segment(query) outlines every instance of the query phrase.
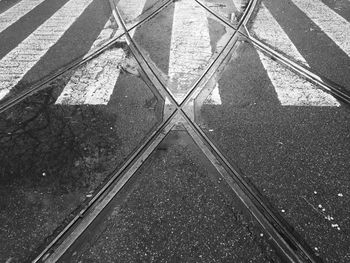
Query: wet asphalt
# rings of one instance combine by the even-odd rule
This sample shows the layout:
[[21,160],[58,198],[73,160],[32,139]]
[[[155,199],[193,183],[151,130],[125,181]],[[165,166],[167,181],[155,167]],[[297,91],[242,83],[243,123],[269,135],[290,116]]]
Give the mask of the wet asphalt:
[[[47,85],[44,89],[0,114],[0,161],[1,165],[0,190],[1,223],[0,238],[0,258],[14,262],[21,262],[38,253],[63,227],[161,123],[163,119],[164,101],[138,65],[135,70],[123,70],[116,83],[114,91],[107,105],[56,105],[55,101],[73,73],[73,70]],[[219,84],[222,105],[196,105],[195,121],[224,155],[269,202],[273,207],[325,262],[350,262],[349,178],[350,136],[349,106],[341,103],[340,107],[306,107],[282,106],[255,49],[242,38],[231,57],[215,76]],[[172,131],[116,197],[108,208],[90,229],[64,257],[62,262],[283,262],[257,223],[240,205],[236,197],[185,131]],[[265,0],[265,4],[284,28],[314,71],[345,87],[349,87],[349,59],[336,45],[326,38],[286,0],[281,1]],[[11,98],[40,79],[86,54],[111,14],[108,1],[95,0],[79,20],[42,59],[43,63],[34,66],[6,99]],[[134,39],[164,85],[172,92],[172,84],[169,78],[169,54],[172,32],[172,19],[174,8],[172,4],[151,20],[136,29]],[[0,59],[66,2],[46,0],[31,16],[31,23],[21,20],[0,34]],[[208,18],[213,59],[220,50],[230,29],[215,19]],[[229,1],[204,1],[215,10],[230,19],[232,11],[238,18],[240,14]],[[343,0],[325,2],[349,21],[349,5]],[[14,2],[0,1],[0,11],[9,8]],[[148,10],[156,1],[147,1],[144,11]]]
[[78,241],[79,245],[67,253],[61,262],[212,262],[282,262],[269,244],[266,235],[262,234],[253,218],[245,216],[238,205],[239,202],[230,189],[204,155],[186,131],[175,130],[170,132],[167,136],[114,200],[103,216],[97,219],[98,223],[89,236],[84,236]]
[[54,103],[68,79],[71,72],[59,79],[48,85],[47,89],[30,97],[9,110],[1,114],[0,118],[1,136],[0,143],[2,148],[0,157],[2,170],[1,185],[1,210],[2,226],[1,243],[6,245],[1,247],[1,258],[10,258],[21,261],[29,255],[48,238],[47,241],[52,239],[51,235],[63,224],[64,220],[68,221],[92,196],[101,186],[155,128],[162,118],[162,106],[164,102],[141,78],[125,71],[119,76],[115,90],[108,105],[89,106],[85,105],[59,105]]
[[286,106],[281,105],[260,61],[256,50],[249,44],[243,41],[238,44],[237,55],[231,60],[223,70],[219,80],[223,101],[221,106],[203,105],[196,115],[197,122],[212,140],[228,158],[264,196],[268,198],[277,213],[283,216],[296,231],[300,233],[303,237],[326,262],[347,262],[350,256],[348,251],[350,225],[349,216],[349,173],[350,139],[349,132],[350,126],[349,107],[343,104],[339,107],[308,107]]
[[[23,77],[19,83],[13,88],[8,96],[1,100],[0,105],[16,97],[20,94],[29,89],[38,82],[43,81],[49,76],[56,73],[65,67],[69,67],[72,63],[80,61],[89,51],[92,45],[108,20],[111,15],[111,10],[109,2],[105,0],[95,0],[67,31],[63,34],[58,43],[55,44],[44,56],[40,58],[40,63],[36,63]],[[0,33],[0,60],[24,40],[39,26],[52,16],[61,7],[69,1],[67,0],[53,1],[49,0],[44,2],[5,30]],[[101,40],[100,46],[110,39]],[[117,31],[117,27],[113,30]]]
[[[311,70],[315,72],[318,75],[334,82],[345,88],[346,90],[350,91],[350,76],[349,72],[350,68],[350,57],[328,36],[309,18],[289,0],[275,1],[277,0],[264,0],[262,1],[283,29],[288,35],[301,54],[307,61]],[[350,20],[349,4],[344,1],[334,1],[328,0],[323,2],[348,21]],[[283,53],[278,46],[273,45],[272,48]]]

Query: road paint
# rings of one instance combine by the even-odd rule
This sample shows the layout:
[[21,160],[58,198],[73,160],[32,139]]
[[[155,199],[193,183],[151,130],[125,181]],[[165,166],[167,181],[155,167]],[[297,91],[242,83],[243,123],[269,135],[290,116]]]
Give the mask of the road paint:
[[128,23],[132,21],[138,17],[142,12],[144,8],[146,1],[147,0],[141,0],[137,1],[133,0],[127,1],[129,0],[122,0],[116,5],[118,6],[118,10],[122,13],[122,16],[126,23]]
[[279,100],[283,106],[340,106],[339,102],[332,96],[324,92],[311,83],[274,61],[258,50],[259,56],[263,65],[266,70],[269,77],[276,91]]
[[28,13],[43,2],[46,0],[22,0],[4,12],[0,14],[0,33],[17,21],[22,17]]
[[307,62],[304,58],[299,52],[296,47],[282,28],[264,4],[263,4],[258,12],[253,24],[252,29],[259,39],[272,46],[277,48],[283,52],[287,55],[295,59],[304,65],[309,66]]
[[178,103],[182,101],[196,79],[198,79],[203,71],[212,55],[211,48],[209,31],[206,11],[194,1],[190,0],[180,0],[175,2],[174,16],[173,21],[171,41],[169,65],[170,89]]
[[47,52],[63,35],[82,13],[93,0],[71,0],[62,7],[52,16],[47,20],[30,35],[15,48],[0,60],[0,79],[5,79],[0,82],[0,99],[2,99],[23,77]]
[[[112,48],[107,50],[97,57],[78,68],[74,73],[68,82],[61,94],[56,101],[56,104],[76,105],[85,104],[107,104],[114,88],[115,83],[119,75],[120,71],[119,66],[121,62],[125,57],[124,52],[121,48]],[[107,22],[103,29],[91,47],[90,51],[99,46],[103,42],[112,38],[115,32],[113,28],[113,20],[111,17]]]
[[232,0],[232,1],[234,5],[237,10],[237,11],[241,12],[244,10],[242,10],[244,2],[246,1],[243,0]]
[[[334,97],[299,77],[299,78],[293,73],[285,69],[279,64],[268,58],[259,51],[259,56],[277,93],[279,99],[282,105],[307,106],[341,106]],[[295,59],[306,66],[309,66],[307,62],[299,52],[296,47],[282,28],[275,19],[263,3],[252,26],[253,31],[258,37],[258,38],[274,47],[276,47],[287,55]]]
[[[124,50],[121,48],[110,48],[94,59],[81,66],[73,75],[56,101],[57,104],[76,105],[86,104],[97,105],[107,105],[113,92],[116,83],[120,74],[121,66],[126,60],[126,56]],[[147,0],[121,0],[118,4],[118,8],[122,9],[124,15],[130,20],[134,19],[141,14],[146,1]],[[111,39],[114,35],[113,24],[114,19],[112,17],[106,24],[96,40],[93,44],[90,51],[92,50],[107,40]],[[120,41],[126,45],[126,41],[123,36]],[[136,30],[131,30],[130,35],[132,38]]]
[[331,39],[350,57],[350,23],[345,19],[319,0],[307,0],[309,1],[301,0],[292,0],[293,3],[303,12]]
[[206,99],[204,102],[204,104],[219,105],[223,104],[222,103],[219,88],[219,84],[216,82],[215,86],[211,93],[210,94]]

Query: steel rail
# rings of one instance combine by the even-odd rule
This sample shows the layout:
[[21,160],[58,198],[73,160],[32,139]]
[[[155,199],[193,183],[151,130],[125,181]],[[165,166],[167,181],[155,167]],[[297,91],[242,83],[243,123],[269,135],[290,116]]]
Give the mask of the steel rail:
[[[199,89],[204,87],[216,70],[231,52],[237,39],[237,29],[220,53],[207,68],[201,76],[191,88],[189,92],[181,103],[177,103],[173,96],[165,86],[154,71],[130,36],[126,27],[117,8],[112,0],[110,0],[113,14],[123,27],[128,42],[131,50],[140,66],[145,72],[147,76],[163,97],[168,96],[176,108],[173,112],[152,134],[146,141],[128,160],[116,173],[101,190],[99,195],[94,196],[94,201],[87,206],[82,214],[78,218],[59,238],[65,237],[70,231],[70,239],[65,239],[61,245],[61,249],[54,251],[59,253],[53,258],[54,253],[47,258],[48,262],[54,262],[60,258],[95,219],[98,215],[133,175],[141,164],[149,157],[157,146],[174,125],[174,119],[179,113],[185,120],[184,124],[204,153],[210,158],[209,152],[214,153],[216,159],[220,160],[229,176],[221,169],[221,174],[235,192],[247,209],[253,214],[260,224],[270,235],[281,250],[285,252],[287,258],[293,262],[304,262],[291,245],[284,237],[289,230],[285,231],[283,223],[281,229],[276,229],[276,225],[271,223],[271,217],[273,222],[281,222],[268,208],[266,212],[266,205],[256,193],[251,188],[236,169],[234,169],[227,159],[215,146],[200,128],[197,124],[193,122],[183,109],[189,100],[193,99]],[[251,0],[240,21],[238,30],[244,27],[254,10],[257,0]],[[311,255],[309,262],[320,262]],[[216,163],[212,157],[209,160],[215,165]],[[77,222],[82,217],[85,222]],[[203,144],[210,147],[203,148]],[[231,183],[233,178],[236,183]],[[55,243],[59,242],[58,238]]]
[[[344,87],[328,79],[328,78],[316,73],[311,70],[300,64],[295,62],[279,52],[271,48],[267,45],[252,36],[251,35],[246,27],[248,21],[247,16],[243,16],[239,24],[239,33],[254,45],[270,57],[274,59],[279,63],[285,66],[307,79],[308,81],[320,86],[320,88],[339,99],[348,104],[350,104],[350,92]],[[225,24],[234,29],[238,27],[227,19],[218,14],[203,3],[199,0],[194,0],[198,3],[209,12]],[[252,3],[252,1],[249,2]]]
[[[110,48],[114,45],[125,35],[125,30],[124,32],[114,37],[99,47],[89,52],[85,55],[73,61],[66,66],[62,67],[52,74],[47,76],[35,83],[29,88],[15,96],[7,100],[2,103],[0,101],[0,114],[32,95],[42,90],[48,88],[44,86],[58,78],[69,71],[73,70],[95,58],[105,51]],[[143,24],[151,19],[165,8],[170,4],[171,4],[173,0],[167,0],[159,6],[155,6],[155,10],[150,9],[149,11],[151,13],[130,27],[126,32],[130,31]]]
[[78,221],[82,219],[91,207],[93,207],[96,203],[106,192],[116,180],[118,180],[123,172],[127,171],[134,161],[138,159],[144,158],[143,153],[161,132],[166,126],[175,116],[173,111],[166,120],[159,124],[159,126],[141,145],[127,160],[118,170],[113,171],[111,177],[102,187],[89,201],[70,222],[60,232],[40,253],[35,258],[32,262],[38,262],[47,256],[46,254],[56,245],[59,240],[71,230]]
[[[123,166],[108,182],[99,193],[99,195],[94,197],[94,202],[92,202],[80,214],[76,216],[77,219],[70,225],[70,229],[67,229],[64,234],[66,237],[61,235],[64,239],[55,249],[53,253],[46,252],[47,255],[43,255],[42,260],[44,262],[57,262],[83,233],[90,225],[108,204],[133,175],[169,132],[174,124],[170,121],[174,120],[175,114],[175,110],[172,115],[164,122],[162,124],[142,146]],[[81,223],[77,221],[81,219]]]
[[[217,157],[229,170],[230,174],[243,189],[245,200],[241,200],[246,204],[246,208],[254,207],[256,215],[253,213],[257,220],[262,221],[264,229],[266,225],[272,232],[268,234],[274,238],[275,243],[285,251],[289,258],[293,258],[297,260],[296,262],[303,262],[295,252],[288,244],[292,244],[302,252],[302,257],[307,259],[310,262],[321,262],[320,258],[316,256],[312,249],[308,245],[300,236],[295,233],[292,233],[289,229],[290,227],[286,221],[280,216],[275,214],[271,206],[267,201],[255,188],[250,186],[239,171],[233,167],[227,159],[201,129],[200,127],[187,116],[186,112],[182,111],[183,115],[186,116],[188,122],[200,137],[204,141],[210,146],[211,151],[215,153]],[[229,21],[216,13],[199,0],[194,0],[209,12],[227,25],[236,30],[244,37],[248,37],[249,32],[246,27],[246,25],[256,6],[258,1],[254,0],[250,0],[247,8],[249,12],[245,12],[239,22],[238,28]],[[262,220],[263,214],[268,221]],[[279,226],[276,233],[275,226]],[[254,206],[250,205],[253,200]],[[214,164],[217,162],[213,161],[211,162]],[[238,189],[232,189],[236,192]],[[240,31],[243,27],[243,32]],[[285,241],[286,238],[287,244]]]
[[[316,259],[310,248],[306,247],[306,244],[301,244],[302,242],[284,226],[286,224],[281,222],[282,220],[277,218],[274,214],[271,209],[267,207],[261,199],[245,181],[241,175],[232,167],[224,156],[206,136],[202,131],[201,136],[202,140],[208,142],[212,149],[220,158],[235,176],[237,180],[241,183],[241,187],[244,186],[243,193],[249,192],[245,197],[241,197],[246,201],[244,203],[248,209],[254,207],[254,215],[265,229],[269,229],[270,236],[274,239],[276,244],[280,247],[292,262],[304,262],[296,252],[295,254],[295,250],[290,244],[292,243],[299,248],[298,252],[302,251],[309,262],[319,262],[320,260]],[[127,33],[127,37],[130,47],[140,65],[149,68],[144,70],[155,77],[150,79],[156,79],[158,83],[154,83],[155,86],[162,85],[160,88],[164,90],[171,99],[172,103],[176,105],[177,109],[175,110],[182,113],[186,120],[193,128],[198,130],[199,128],[187,115],[183,110],[183,106],[192,98],[196,90],[204,87],[204,84],[200,85],[204,79],[209,80],[212,75],[220,65],[222,61],[224,61],[236,42],[236,34],[238,31],[236,30],[221,52],[207,68],[199,79],[195,83],[181,103],[177,103],[173,95],[166,87],[142,53],[138,46]],[[250,1],[247,10],[242,17],[239,26],[242,27],[246,24],[256,5],[257,1]],[[117,8],[114,6],[112,9],[115,17],[122,25],[125,29],[125,25]],[[209,73],[216,61],[221,61],[210,74]],[[280,230],[276,230],[274,224],[278,224]],[[228,49],[229,44],[233,42],[233,45]],[[234,192],[238,193],[237,188]],[[286,242],[285,236],[288,237]],[[223,57],[225,51],[227,52]]]
[[270,47],[261,41],[251,36],[248,30],[246,30],[247,34],[247,38],[251,43],[270,57],[274,59],[281,64],[289,68],[295,72],[302,76],[311,82],[319,86],[324,90],[334,96],[350,105],[350,92],[340,85],[332,82],[327,78],[323,76],[317,74],[310,69],[307,69],[306,67],[299,64],[288,58]]
[[83,218],[88,211],[106,192],[111,186],[120,176],[124,172],[132,165],[135,160],[142,158],[143,153],[149,146],[152,142],[165,127],[167,123],[171,121],[174,118],[175,112],[172,112],[167,119],[160,123],[158,128],[151,133],[149,137],[145,139],[139,148],[134,151],[134,152],[127,160],[119,169],[115,170],[111,173],[112,175],[108,181],[102,187],[89,201],[69,223],[60,232],[41,252],[32,262],[38,262],[44,258],[46,258],[46,254],[55,246],[60,239],[70,231],[79,220]]
[[[204,151],[208,158],[212,162],[214,166],[218,164],[217,160],[225,166],[228,171],[228,175],[219,170],[218,170],[246,207],[257,220],[260,224],[272,238],[274,242],[283,252],[286,257],[292,262],[311,262],[315,263],[321,261],[314,253],[310,247],[295,233],[289,230],[290,227],[286,221],[278,215],[276,215],[266,199],[245,180],[243,174],[235,168],[233,166],[198,125],[189,118],[185,111],[182,111],[182,114],[186,119],[192,130],[194,130],[200,140],[209,146],[210,152],[215,155],[207,154],[208,151]],[[197,141],[196,136],[191,136]]]
[[[214,57],[198,79],[196,81],[189,90],[182,101],[183,102],[178,103],[174,97],[174,96],[159,77],[153,66],[148,62],[143,53],[138,45],[131,37],[127,31],[126,36],[130,48],[136,59],[144,71],[148,72],[148,75],[153,82],[154,86],[158,89],[160,93],[165,94],[169,97],[171,102],[177,109],[181,109],[188,101],[191,96],[195,93],[196,89],[201,88],[203,80],[207,78],[208,72],[211,72],[210,76],[215,72],[225,58],[226,58],[227,54],[233,47],[237,41],[238,37],[238,32],[236,29],[219,53]],[[112,11],[116,19],[125,30],[126,26],[118,9],[115,5],[113,1],[109,0],[112,6]],[[225,54],[224,58],[222,58],[222,54]]]
[[[44,258],[48,251],[52,249],[57,242],[69,231],[78,220],[82,218],[88,209],[98,200],[120,175],[130,164],[146,147],[150,142],[153,137],[159,132],[164,125],[164,120],[163,125],[161,124],[159,128],[150,135],[149,140],[146,140],[123,165],[118,171],[111,172],[114,174],[106,184],[99,190],[82,210],[67,224],[64,228],[35,258],[32,262],[38,262],[43,258]],[[86,59],[85,62],[80,61],[78,65],[74,66],[73,68],[77,67],[103,52],[118,41],[126,32],[130,31],[152,18],[172,2],[172,0],[169,0],[145,18],[141,20],[126,31],[117,37],[116,37],[109,41],[99,48],[91,53]],[[171,114],[165,122],[171,120],[173,116]],[[51,80],[49,82],[65,73],[65,71],[59,75],[55,77]],[[0,107],[0,113],[2,112]],[[33,93],[37,91],[36,89]],[[29,96],[30,94],[26,95]]]
[[[146,155],[142,154],[157,138],[167,126],[175,116],[175,110],[163,123],[128,160],[109,180],[103,187],[75,217],[55,238],[34,260],[33,262],[38,262],[41,260],[48,262],[54,261],[64,254],[64,253],[73,242],[71,241],[77,239],[93,220],[90,219],[88,223],[85,222],[84,227],[74,234],[74,237],[70,239],[67,243],[63,244],[58,254],[49,254],[49,252],[58,242],[61,239],[71,231],[80,219],[84,218],[85,215],[94,205],[108,190],[120,177],[123,172],[128,169],[132,163],[140,159],[144,160],[148,158],[152,151]],[[187,96],[181,104],[177,104],[171,93],[164,87],[160,88],[166,91],[167,94],[174,105],[177,105],[177,110],[184,105],[187,98],[189,98],[197,86],[200,82],[199,79],[193,86],[192,91]],[[203,79],[207,72],[210,70],[216,61],[218,67],[222,61],[217,62],[220,56],[227,49],[228,43],[227,43],[215,60],[203,74],[201,79]],[[127,35],[127,40],[133,42],[128,32],[133,29],[127,29],[120,15],[115,14],[115,18],[118,18],[125,31],[123,35]],[[144,69],[145,65],[140,60],[141,56],[138,61],[138,62],[143,70],[148,71]],[[236,41],[236,39],[231,45],[228,52],[232,49]],[[101,202],[104,208],[109,202]],[[156,76],[149,72],[146,77]],[[94,217],[95,219],[98,215],[98,212]],[[114,5],[114,10],[118,10]],[[231,42],[235,38],[231,37]],[[133,47],[132,42],[129,47]],[[213,73],[217,70],[214,68]],[[150,81],[154,83],[154,79]],[[102,211],[101,207],[98,208]],[[135,53],[135,50],[131,52]]]
[[150,79],[153,84],[159,92],[163,96],[164,100],[167,96],[170,100],[170,102],[174,105],[178,107],[179,106],[172,94],[166,89],[162,86],[161,81],[157,75],[152,69],[140,50],[126,29],[126,26],[124,21],[118,9],[113,0],[109,0],[111,6],[112,12],[113,15],[118,24],[122,27],[125,32],[126,39],[130,49],[139,65],[146,73],[146,74]]
[[227,160],[221,154],[215,146],[196,124],[189,122],[185,112],[183,115],[187,120],[185,127],[188,132],[193,139],[226,182],[233,191],[245,208],[257,221],[264,230],[265,233],[272,237],[273,246],[278,248],[277,249],[284,259],[290,262],[303,262],[298,255],[281,234],[281,231],[277,230],[276,226],[272,224],[268,214],[261,210],[256,204],[256,199],[255,195],[249,195],[249,192],[244,187],[239,179],[242,175],[230,166]]

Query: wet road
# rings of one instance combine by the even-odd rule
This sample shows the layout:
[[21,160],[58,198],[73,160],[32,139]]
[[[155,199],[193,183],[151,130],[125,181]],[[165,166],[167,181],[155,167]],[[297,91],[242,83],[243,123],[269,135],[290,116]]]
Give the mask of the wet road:
[[[350,69],[350,50],[349,45],[350,23],[350,14],[348,5],[348,1],[301,1],[295,0],[277,1],[270,0],[262,2],[262,6],[251,26],[252,34],[274,48],[295,60],[309,67],[319,75],[327,78],[350,90],[349,85],[350,77],[348,73]],[[287,35],[286,39],[278,38],[282,32]],[[298,56],[293,49],[298,50]],[[267,34],[264,32],[271,31]]]
[[[222,103],[220,106],[204,105],[197,112],[197,122],[207,134],[232,162],[237,165],[249,180],[269,199],[278,213],[285,217],[296,230],[303,235],[310,245],[329,262],[335,259],[339,262],[349,257],[348,251],[349,235],[349,216],[348,204],[349,186],[348,181],[349,161],[349,109],[347,105],[333,106],[313,107],[282,105],[266,73],[256,50],[246,42],[241,42],[237,51],[238,55],[223,70],[218,82],[221,88]],[[298,77],[294,77],[294,81],[298,81]]]
[[[254,37],[285,57],[318,75],[318,79],[349,91],[350,48],[350,2],[325,0],[268,0],[259,2],[244,31],[236,32],[245,11],[249,11],[248,1],[232,0],[179,1],[151,0],[134,1],[76,0],[53,1],[49,0],[13,1],[1,0],[0,5],[0,104],[1,221],[0,238],[0,258],[9,263],[35,259],[40,254],[40,261],[83,262],[178,262],[269,262],[292,261],[289,244],[280,246],[278,237],[274,236],[274,223],[263,221],[253,199],[239,183],[232,183],[232,166],[262,199],[316,261],[333,262],[348,262],[350,258],[348,247],[350,226],[349,193],[350,121],[348,104],[327,93],[318,83],[305,78],[254,46],[249,37]],[[124,35],[124,28],[129,29],[128,36]]]

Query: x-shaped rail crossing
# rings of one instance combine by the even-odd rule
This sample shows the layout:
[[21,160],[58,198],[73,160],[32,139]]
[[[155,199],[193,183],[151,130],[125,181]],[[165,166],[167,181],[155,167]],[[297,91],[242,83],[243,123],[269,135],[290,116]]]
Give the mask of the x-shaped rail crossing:
[[[190,135],[205,155],[235,193],[244,206],[256,219],[281,253],[292,262],[314,262],[318,261],[311,249],[292,231],[281,217],[275,214],[262,196],[244,180],[242,175],[225,157],[195,122],[195,104],[197,96],[202,92],[206,85],[216,73],[218,69],[230,59],[242,37],[280,62],[308,78],[311,81],[315,82],[329,92],[346,101],[350,101],[349,95],[343,92],[341,88],[333,86],[323,81],[313,73],[290,61],[251,37],[246,29],[246,24],[257,4],[255,0],[250,1],[239,23],[233,24],[212,11],[199,0],[194,0],[200,5],[235,30],[221,51],[212,58],[208,66],[201,76],[187,92],[186,96],[181,101],[169,90],[157,74],[153,64],[148,61],[129,33],[144,21],[151,18],[173,2],[172,0],[166,1],[155,9],[151,15],[135,24],[127,27],[114,1],[110,0],[114,18],[122,29],[128,45],[143,72],[163,99],[171,103],[165,103],[163,120],[158,127],[143,143],[138,149],[111,178],[107,184],[91,199],[86,207],[80,212],[36,259],[35,261],[56,262],[88,227],[135,173],[167,135],[170,131],[178,129],[185,129]],[[97,50],[70,68],[74,68],[91,59],[113,45],[122,35],[118,35]]]

